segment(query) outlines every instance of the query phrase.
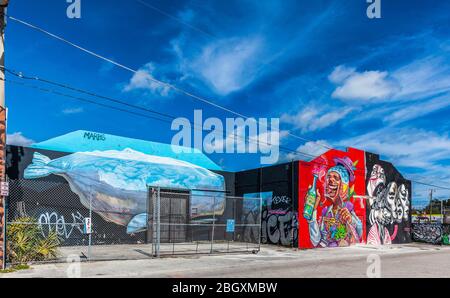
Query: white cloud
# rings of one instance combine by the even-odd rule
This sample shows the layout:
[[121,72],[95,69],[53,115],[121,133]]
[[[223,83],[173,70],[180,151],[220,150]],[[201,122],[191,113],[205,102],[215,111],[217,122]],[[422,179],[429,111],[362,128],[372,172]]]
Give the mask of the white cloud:
[[7,144],[9,145],[22,146],[26,147],[29,146],[34,143],[34,140],[28,138],[23,135],[22,132],[14,132],[16,133],[8,134],[7,137]]
[[389,113],[383,118],[384,121],[393,125],[417,118],[450,106],[450,95],[446,94],[447,95],[437,97],[427,101],[419,103],[411,104],[404,106],[397,107],[396,109],[390,109]]
[[62,113],[67,115],[72,114],[76,114],[81,113],[85,110],[81,107],[77,107],[79,108],[67,108],[63,110],[62,109]]
[[355,109],[351,107],[348,107],[339,109],[335,109],[324,107],[308,106],[303,109],[296,114],[292,115],[288,114],[283,114],[281,117],[281,121],[288,124],[292,125],[295,129],[301,129],[302,134],[303,133],[321,130],[332,125],[336,123],[347,116],[351,112]]
[[[448,134],[438,134],[434,132],[416,129],[407,129],[384,128],[379,130],[356,137],[344,140],[339,143],[340,146],[351,146],[371,152],[382,155],[383,159],[393,163],[396,167],[407,168],[411,169],[410,174],[405,175],[405,170],[402,171],[406,178],[413,180],[413,203],[417,207],[424,204],[420,203],[427,197],[430,186],[426,186],[416,182],[418,181],[431,184],[446,187],[450,184],[450,168],[448,161],[450,154],[450,139]],[[448,198],[450,191],[437,187],[436,198]]]
[[170,91],[170,87],[156,82],[153,74],[156,70],[155,66],[151,63],[147,63],[133,75],[128,84],[124,87],[123,91],[127,92],[135,90],[140,90],[149,91],[153,94],[156,94],[164,97],[168,96]]
[[411,129],[407,128],[399,129],[389,127],[385,128],[359,136],[344,140],[338,143],[341,146],[351,146],[379,154],[387,157],[397,166],[412,168],[429,169],[438,166],[444,160],[448,159],[450,155],[450,139],[448,135],[440,135],[434,132],[416,129]]
[[340,65],[336,67],[333,71],[328,77],[329,80],[334,83],[337,84],[343,83],[345,80],[356,73],[356,68],[348,67],[344,65]]
[[200,55],[192,61],[191,69],[196,73],[207,83],[212,86],[216,93],[222,95],[226,95],[230,93],[241,89],[251,83],[256,77],[260,62],[258,58],[263,44],[261,38],[256,37],[254,38],[235,38],[222,40],[210,44],[204,47]]
[[338,66],[329,76],[329,80],[340,85],[332,92],[332,97],[335,98],[350,100],[370,100],[377,101],[384,100],[394,95],[400,90],[396,83],[388,77],[388,72],[374,71],[357,72],[353,69],[346,68],[345,66]]
[[347,100],[351,100],[372,101],[376,102],[385,101],[403,101],[420,100],[430,96],[434,96],[450,91],[450,68],[445,58],[432,56],[416,60],[397,69],[390,71],[375,70],[359,72],[354,68],[343,65],[338,65],[328,77],[329,80],[337,86],[331,97]]
[[400,91],[396,94],[396,98],[409,100],[418,99],[450,91],[450,68],[448,63],[443,57],[427,57],[412,62],[396,70],[392,73],[392,77],[399,82],[400,87]]
[[323,140],[316,140],[318,141],[313,141],[307,142],[296,149],[297,152],[291,152],[285,155],[283,159],[286,161],[295,160],[310,160],[314,159],[313,156],[316,157],[321,155],[327,151],[332,147],[327,141]]

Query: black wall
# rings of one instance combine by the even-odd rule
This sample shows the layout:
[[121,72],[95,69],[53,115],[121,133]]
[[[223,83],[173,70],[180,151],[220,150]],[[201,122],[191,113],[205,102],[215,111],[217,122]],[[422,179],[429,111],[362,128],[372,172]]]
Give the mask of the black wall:
[[297,198],[298,180],[298,162],[293,162],[257,169],[244,171],[236,173],[236,196],[242,197],[246,194],[255,193],[272,192],[272,203],[263,203],[262,216],[262,224],[261,239],[262,243],[278,244],[288,246],[297,246],[297,231],[298,223],[297,218],[298,202]]

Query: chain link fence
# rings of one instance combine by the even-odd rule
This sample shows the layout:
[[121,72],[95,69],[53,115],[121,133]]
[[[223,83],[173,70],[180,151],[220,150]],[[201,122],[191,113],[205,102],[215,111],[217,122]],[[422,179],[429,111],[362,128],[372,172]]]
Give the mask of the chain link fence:
[[154,231],[153,236],[153,254],[157,256],[166,255],[210,253],[252,252],[256,253],[260,251],[261,228],[261,198],[253,198],[231,197],[219,192],[197,191],[188,192],[184,191],[164,190],[157,188],[150,189],[154,218],[151,222]]
[[[100,260],[139,259],[170,255],[207,254],[242,252],[258,252],[260,248],[261,230],[261,198],[245,198],[228,196],[224,193],[198,190],[191,191],[171,189],[149,188],[148,197],[143,199],[147,208],[140,214],[133,214],[125,209],[107,208],[100,206],[93,206],[91,202],[84,202],[70,188],[69,184],[59,177],[51,179],[27,180],[23,179],[10,181],[10,195],[7,201],[7,233],[27,225],[32,225],[37,228],[42,239],[55,232],[58,236],[57,255],[44,261],[64,261],[78,257],[82,260]],[[7,239],[10,248],[14,248],[11,239]],[[8,262],[13,265],[14,261],[9,257]],[[89,222],[92,229],[89,234]]]

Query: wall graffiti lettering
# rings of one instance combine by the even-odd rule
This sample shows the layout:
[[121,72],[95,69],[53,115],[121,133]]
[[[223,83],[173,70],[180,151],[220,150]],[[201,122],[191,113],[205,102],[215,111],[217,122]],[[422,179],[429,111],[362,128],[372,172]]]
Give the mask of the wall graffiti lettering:
[[288,246],[296,243],[298,226],[297,221],[297,216],[296,212],[291,211],[275,210],[267,210],[263,210],[262,217],[262,243],[266,243],[279,244]]
[[[244,194],[244,213],[243,222],[247,225],[255,224],[259,223],[259,216],[261,216],[261,231],[258,231],[258,227],[253,226],[249,226],[244,229],[244,240],[249,241],[258,240],[257,236],[261,238],[261,243],[278,244],[287,246],[291,246],[297,243],[298,225],[297,212],[292,211],[292,199],[286,195],[275,195],[271,192],[253,193]],[[263,210],[260,214],[259,203],[253,198],[261,198]]]
[[70,238],[76,231],[83,235],[83,231],[84,221],[85,217],[80,214],[80,212],[72,213],[70,220],[66,222],[66,220],[63,215],[60,215],[56,212],[46,212],[38,216],[38,223],[41,229],[43,236],[47,236],[51,231],[56,231],[57,235],[66,239]]
[[414,241],[423,242],[433,244],[441,244],[442,240],[443,228],[441,224],[413,224],[412,235]]
[[245,241],[252,243],[256,243],[259,241],[260,235],[260,231],[259,226],[257,226],[259,223],[259,216],[260,216],[259,212],[255,211],[251,211],[244,215],[243,223],[245,224],[244,229],[244,234],[243,236]]
[[286,196],[274,196],[272,199],[272,204],[277,205],[282,203],[289,204],[291,203],[291,201],[290,197]]
[[106,136],[103,134],[91,132],[85,132],[83,136],[83,138],[91,140],[100,141],[104,141],[106,140]]

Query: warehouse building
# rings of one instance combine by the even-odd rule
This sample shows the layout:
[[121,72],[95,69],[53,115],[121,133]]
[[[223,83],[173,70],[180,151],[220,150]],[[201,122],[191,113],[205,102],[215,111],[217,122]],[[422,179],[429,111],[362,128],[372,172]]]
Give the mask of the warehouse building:
[[[86,131],[77,131],[26,147],[7,146],[7,171],[11,187],[8,209],[8,222],[24,214],[40,218],[41,222],[48,223],[64,218],[76,221],[88,216],[87,209],[89,203],[95,205],[92,219],[95,223],[97,244],[146,243],[152,237],[147,230],[148,185],[163,187],[167,189],[190,189],[190,198],[180,220],[205,222],[215,215],[214,221],[229,217],[232,211],[237,225],[248,222],[261,223],[261,230],[255,228],[236,230],[233,240],[249,241],[303,248],[311,248],[345,246],[361,243],[377,245],[412,242],[411,207],[411,181],[405,179],[392,163],[381,160],[378,155],[353,148],[343,151],[332,149],[310,161],[296,161],[238,172],[226,172],[201,152],[194,149],[175,154],[170,145]],[[68,246],[86,242],[86,237],[77,228],[67,229],[67,224],[63,232]],[[177,234],[184,241],[192,240],[189,236],[191,232],[189,227]],[[234,196],[243,198],[228,207],[224,196]],[[202,201],[204,195],[214,193],[214,203]],[[261,209],[256,213],[255,198],[262,198]]]

